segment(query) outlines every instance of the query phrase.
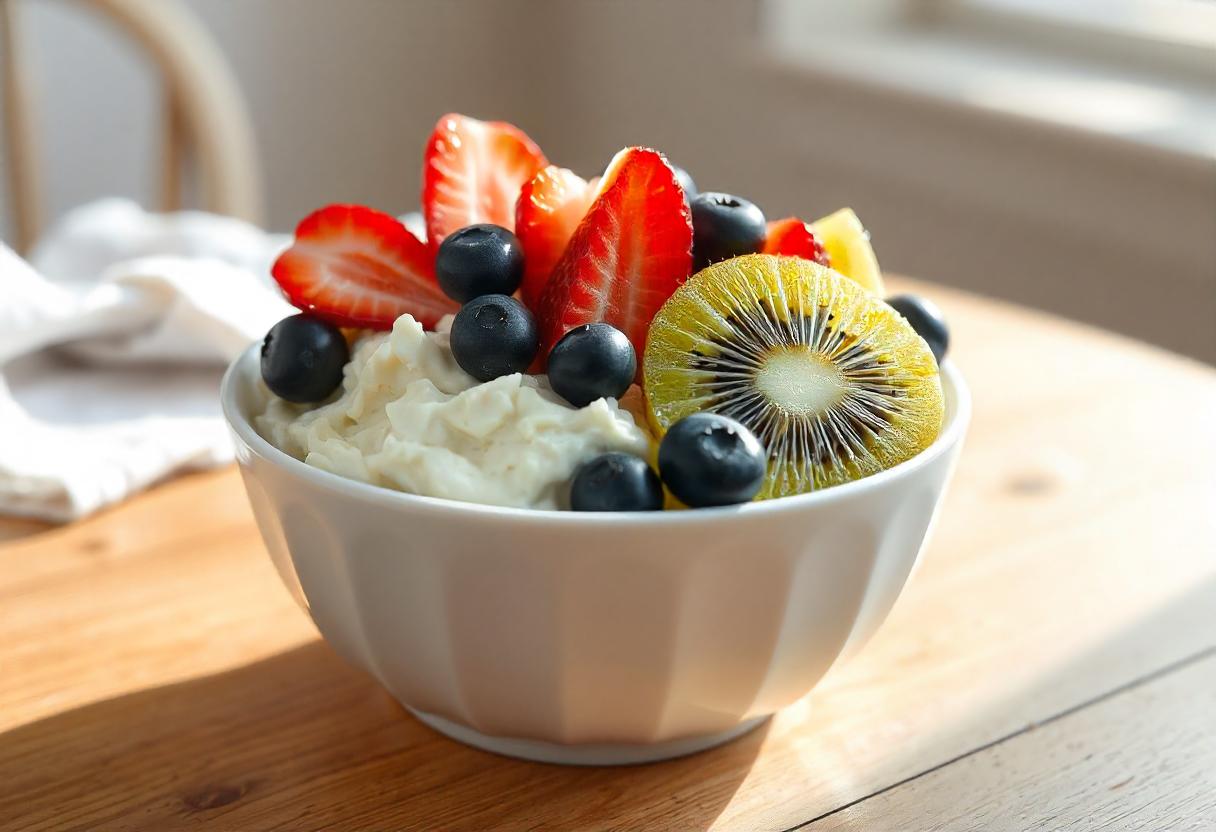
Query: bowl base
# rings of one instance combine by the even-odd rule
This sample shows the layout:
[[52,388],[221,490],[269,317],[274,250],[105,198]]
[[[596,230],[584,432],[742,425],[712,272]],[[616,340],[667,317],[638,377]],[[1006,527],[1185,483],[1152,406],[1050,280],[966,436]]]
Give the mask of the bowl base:
[[652,744],[626,744],[604,743],[571,745],[524,739],[488,735],[441,717],[408,707],[411,713],[422,722],[447,737],[480,749],[501,755],[532,761],[568,765],[597,766],[627,765],[655,762],[696,753],[726,743],[752,730],[768,719],[769,715],[753,718],[720,733],[696,736]]

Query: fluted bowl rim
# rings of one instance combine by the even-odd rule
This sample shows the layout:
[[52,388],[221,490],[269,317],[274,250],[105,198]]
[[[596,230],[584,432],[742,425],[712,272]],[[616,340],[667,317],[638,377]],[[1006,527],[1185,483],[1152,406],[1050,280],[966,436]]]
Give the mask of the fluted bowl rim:
[[862,479],[813,492],[732,506],[676,511],[622,512],[581,512],[496,506],[407,493],[346,478],[307,464],[278,449],[257,432],[243,403],[257,399],[253,387],[259,377],[260,344],[254,343],[231,362],[222,379],[220,395],[223,414],[231,430],[252,453],[291,476],[301,478],[322,489],[395,510],[421,510],[450,514],[454,521],[476,517],[531,525],[572,524],[589,527],[658,526],[728,522],[742,518],[805,511],[851,500],[914,476],[960,443],[970,422],[972,403],[969,389],[957,367],[947,359],[940,367],[945,402],[945,422],[939,436],[926,449],[902,463]]

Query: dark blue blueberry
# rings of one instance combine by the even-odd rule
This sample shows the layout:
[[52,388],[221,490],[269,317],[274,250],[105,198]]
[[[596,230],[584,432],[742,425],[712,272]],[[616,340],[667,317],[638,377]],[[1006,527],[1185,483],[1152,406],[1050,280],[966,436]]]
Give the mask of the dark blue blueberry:
[[633,382],[637,368],[635,351],[630,341],[621,331],[606,323],[592,323],[579,326],[566,333],[551,350],[548,357],[547,372],[552,389],[576,407],[582,407],[600,398],[621,398]]
[[298,403],[319,402],[329,397],[342,382],[344,367],[349,359],[349,348],[343,335],[336,325],[309,314],[298,314],[283,319],[270,329],[262,344],[260,364],[263,380],[272,393],[285,400]]
[[766,217],[756,205],[745,199],[727,194],[714,192],[703,192],[691,199],[691,211],[694,234],[694,257],[696,270],[729,258],[761,251],[767,238]]
[[571,485],[570,498],[571,508],[576,511],[647,511],[662,510],[664,503],[664,494],[660,480],[644,459],[624,453],[610,451],[583,464],[576,472]]
[[699,194],[695,182],[689,173],[684,169],[673,164],[671,166],[675,174],[675,176],[685,195],[686,201],[691,203],[691,200]]
[[936,360],[940,363],[948,351],[949,343],[949,331],[943,313],[937,305],[928,299],[914,295],[899,295],[886,299],[886,302],[904,317],[918,334],[927,342]]
[[439,285],[448,296],[462,304],[484,295],[493,294],[511,295],[517,290],[523,277],[524,263],[522,247],[517,237],[508,229],[492,224],[479,224],[461,228],[445,237],[436,252],[435,269]]
[[492,294],[479,297],[465,304],[455,316],[450,333],[450,343],[453,355],[462,369],[480,381],[489,381],[500,376],[526,371],[539,350],[539,334],[533,315],[518,301],[508,295]]
[[755,436],[739,422],[718,414],[704,412],[690,415],[673,424],[659,444],[658,463],[662,480],[677,498],[690,507],[703,507],[727,505],[750,501],[759,491],[766,475],[766,451]]

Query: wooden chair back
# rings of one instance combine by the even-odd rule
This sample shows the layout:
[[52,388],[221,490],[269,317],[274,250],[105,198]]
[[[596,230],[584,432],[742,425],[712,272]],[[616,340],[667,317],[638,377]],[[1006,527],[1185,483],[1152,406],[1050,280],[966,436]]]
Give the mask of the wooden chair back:
[[[262,205],[261,181],[251,121],[236,79],[208,32],[180,0],[74,0],[77,4],[102,14],[150,57],[162,80],[163,146],[160,161],[159,209],[174,210],[182,208],[185,161],[191,160],[197,177],[200,208],[261,223]],[[34,119],[34,91],[28,71],[21,25],[22,0],[0,0],[0,61],[3,67],[3,111],[8,195],[16,250],[26,252],[39,235],[45,216],[38,141]]]

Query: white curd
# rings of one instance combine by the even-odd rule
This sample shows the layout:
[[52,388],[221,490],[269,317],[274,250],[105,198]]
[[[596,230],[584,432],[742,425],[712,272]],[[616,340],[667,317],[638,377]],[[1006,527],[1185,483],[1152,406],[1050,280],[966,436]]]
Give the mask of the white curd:
[[449,348],[446,320],[437,332],[427,333],[410,315],[398,318],[391,333],[367,336],[359,341],[345,370],[341,396],[318,407],[292,404],[272,396],[263,414],[255,419],[258,432],[275,446],[313,466],[350,478],[415,494],[494,505],[548,509],[565,508],[568,483],[578,465],[604,451],[620,451],[646,456],[649,436],[614,399],[602,399],[582,408],[572,407],[549,389],[546,377],[512,374],[482,384],[458,367]]

